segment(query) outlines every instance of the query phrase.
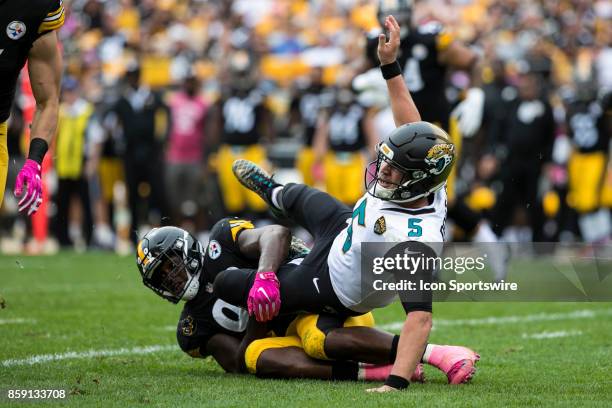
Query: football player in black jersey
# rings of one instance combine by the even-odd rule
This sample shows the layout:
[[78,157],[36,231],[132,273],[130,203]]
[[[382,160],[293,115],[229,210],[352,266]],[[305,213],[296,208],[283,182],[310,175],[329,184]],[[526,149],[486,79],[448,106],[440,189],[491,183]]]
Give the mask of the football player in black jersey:
[[[235,373],[244,371],[263,377],[382,381],[389,375],[397,354],[399,336],[375,329],[372,313],[345,318],[330,315],[294,314],[279,316],[269,322],[267,333],[256,339],[245,339],[249,317],[245,310],[219,299],[213,292],[211,281],[219,273],[227,270],[269,268],[282,258],[284,263],[279,268],[279,273],[290,273],[310,251],[301,240],[293,237],[288,245],[290,233],[285,227],[274,225],[255,229],[250,221],[227,217],[217,222],[211,231],[209,243],[205,248],[186,231],[175,227],[154,228],[137,245],[137,264],[145,285],[157,294],[173,303],[185,301],[177,327],[177,340],[181,349],[193,358],[213,357],[225,371]],[[446,368],[448,361],[432,360],[427,363],[446,373],[450,383],[454,374]],[[424,382],[422,364],[418,364],[410,380]],[[452,346],[429,345],[442,351]]]
[[15,93],[19,74],[27,59],[31,86],[36,102],[36,113],[31,128],[31,139],[28,157],[16,180],[14,194],[21,198],[19,202],[19,211],[27,211],[28,216],[37,211],[42,201],[41,164],[56,130],[59,110],[59,96],[62,62],[56,30],[63,26],[65,15],[64,7],[61,0],[33,0],[26,3],[15,0],[1,0],[0,5],[0,164],[0,207],[4,195],[8,166],[7,133],[7,123]]
[[609,159],[609,150],[612,118],[612,93],[607,93],[598,97],[598,87],[593,73],[584,77],[575,76],[573,94],[565,100],[566,118],[566,127],[568,134],[572,141],[573,151],[568,164],[569,188],[567,199],[568,204],[578,212],[578,223],[583,240],[588,243],[605,242],[610,239],[610,210],[602,207],[602,195],[605,184],[605,177]]
[[[397,351],[398,336],[373,329],[374,321],[371,313],[344,319],[328,316],[306,315],[284,315],[273,319],[267,328],[273,333],[251,342],[245,338],[248,319],[247,312],[218,298],[213,294],[211,282],[219,272],[238,268],[271,269],[281,260],[286,264],[276,267],[281,270],[294,268],[309,251],[299,239],[293,238],[289,246],[289,230],[278,225],[255,229],[250,221],[226,218],[220,221],[213,228],[206,249],[186,231],[175,227],[164,227],[151,230],[139,243],[137,249],[137,262],[144,284],[160,296],[174,303],[186,300],[177,328],[177,340],[182,350],[196,359],[212,355],[225,371],[232,372],[248,371],[253,374],[285,378],[298,377],[350,380],[384,380],[389,373]],[[305,347],[320,349],[321,359],[336,361],[318,361],[311,358],[303,351]],[[331,329],[350,326],[350,330],[325,338]],[[412,380],[422,382],[422,366],[418,365]],[[367,361],[370,365],[360,364],[353,361]],[[309,339],[303,344],[300,337]]]

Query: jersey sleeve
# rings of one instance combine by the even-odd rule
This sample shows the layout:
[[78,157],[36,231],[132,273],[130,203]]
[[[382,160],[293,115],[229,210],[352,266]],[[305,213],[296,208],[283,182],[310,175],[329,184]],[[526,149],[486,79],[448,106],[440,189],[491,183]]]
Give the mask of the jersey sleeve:
[[210,241],[216,240],[223,248],[240,254],[240,250],[237,243],[238,237],[244,230],[250,229],[254,229],[254,226],[252,222],[248,220],[237,218],[224,218],[216,223],[211,230]]
[[65,11],[62,0],[52,0],[47,3],[49,3],[48,12],[39,26],[38,30],[38,34],[41,35],[46,33],[52,31],[59,29],[64,23],[65,19]]
[[214,330],[211,330],[206,322],[199,322],[197,318],[183,311],[177,327],[177,341],[182,351],[194,358],[203,358],[208,355],[206,348],[208,341],[216,334]]

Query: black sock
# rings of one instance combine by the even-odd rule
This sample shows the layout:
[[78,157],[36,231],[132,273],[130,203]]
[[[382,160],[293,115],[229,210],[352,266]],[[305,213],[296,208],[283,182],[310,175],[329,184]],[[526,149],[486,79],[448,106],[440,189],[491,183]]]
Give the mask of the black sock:
[[359,367],[359,363],[355,362],[343,362],[337,361],[332,363],[332,380],[345,380],[356,381],[358,378]]
[[389,361],[390,363],[394,363],[396,358],[398,346],[399,341],[400,337],[399,335],[395,335],[393,338],[389,357]]

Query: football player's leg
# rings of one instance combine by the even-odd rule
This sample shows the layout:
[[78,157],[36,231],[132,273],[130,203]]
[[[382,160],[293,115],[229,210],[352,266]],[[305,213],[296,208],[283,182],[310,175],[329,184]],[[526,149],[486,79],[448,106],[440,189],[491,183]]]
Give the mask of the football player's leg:
[[346,221],[351,215],[351,209],[330,195],[320,191],[301,184],[295,184],[291,183],[284,186],[279,193],[279,203],[287,217],[309,231],[309,233],[316,239],[325,236],[336,236],[342,228],[346,227]]
[[245,195],[246,193],[234,177],[231,170],[231,164],[235,159],[230,146],[226,145],[222,145],[219,150],[217,157],[218,165],[218,172],[219,184],[223,199],[223,201],[226,211],[231,214],[237,214],[244,210],[245,206]]
[[312,187],[314,184],[314,178],[312,173],[312,169],[315,162],[313,149],[310,147],[303,147],[298,153],[296,163],[296,167],[299,171],[303,179],[303,183],[307,185]]
[[361,153],[354,153],[346,170],[345,187],[345,196],[346,198],[344,202],[350,206],[354,205],[364,193],[363,170],[367,166],[367,162]]
[[392,366],[372,366],[352,361],[338,361],[330,362],[313,359],[304,353],[299,337],[295,336],[271,337],[257,340],[250,344],[245,353],[245,363],[249,372],[259,377],[274,378],[305,378],[329,380],[344,380],[355,381],[359,380],[372,381],[385,381]]
[[0,123],[0,207],[1,209],[5,190],[8,170],[9,159],[7,141],[7,121]]
[[343,181],[341,178],[340,167],[336,159],[336,154],[332,152],[328,152],[323,159],[324,179],[325,190],[328,194],[337,199],[341,202],[340,192],[341,194],[341,186]]
[[311,357],[323,360],[352,360],[378,364],[388,364],[393,362],[391,354],[394,335],[374,329],[374,319],[371,312],[363,315],[347,318],[333,314],[303,315],[296,319],[295,330],[302,340],[305,352]]
[[570,184],[570,191],[568,195],[568,204],[578,212],[578,222],[580,230],[584,240],[588,243],[593,243],[609,237],[610,233],[609,212],[600,210],[601,197],[603,189],[602,188],[605,178],[606,164],[606,156],[601,152],[583,154],[577,153],[573,154],[569,164]]
[[[358,361],[370,364],[362,365],[362,368],[366,369],[369,376],[380,376],[384,378],[389,374],[397,352],[399,337],[373,328],[374,320],[372,313],[367,313],[362,315],[346,318],[330,314],[310,315],[300,315],[294,322],[295,331],[301,339],[304,351],[308,356],[321,360],[350,361]],[[424,382],[422,366],[419,363],[410,381]]]

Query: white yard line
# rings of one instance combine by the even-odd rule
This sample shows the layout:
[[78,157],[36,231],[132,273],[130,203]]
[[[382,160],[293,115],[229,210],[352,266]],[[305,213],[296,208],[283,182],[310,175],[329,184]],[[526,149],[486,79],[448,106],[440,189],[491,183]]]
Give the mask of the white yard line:
[[0,319],[0,325],[15,324],[32,324],[36,323],[36,320],[32,319],[17,318],[13,318],[11,319]]
[[[564,313],[543,313],[527,315],[501,316],[495,316],[471,319],[437,319],[433,318],[434,327],[453,326],[469,326],[492,325],[503,325],[519,323],[524,323],[544,321],[553,321],[592,318],[603,315],[612,315],[612,309],[594,310],[585,309]],[[402,329],[403,321],[399,321],[378,326],[380,329],[393,331]]]
[[523,333],[522,336],[523,339],[535,339],[539,340],[546,339],[552,339],[566,337],[583,335],[582,331],[578,330],[571,330],[569,331],[558,331],[552,332],[530,333],[532,334],[527,333]]
[[89,350],[77,352],[73,351],[63,353],[36,355],[23,359],[11,359],[0,361],[0,366],[5,367],[22,366],[33,365],[43,363],[73,359],[89,359],[97,357],[110,357],[126,355],[141,355],[155,353],[163,351],[179,350],[177,345],[151,345],[153,346],[100,350]]

